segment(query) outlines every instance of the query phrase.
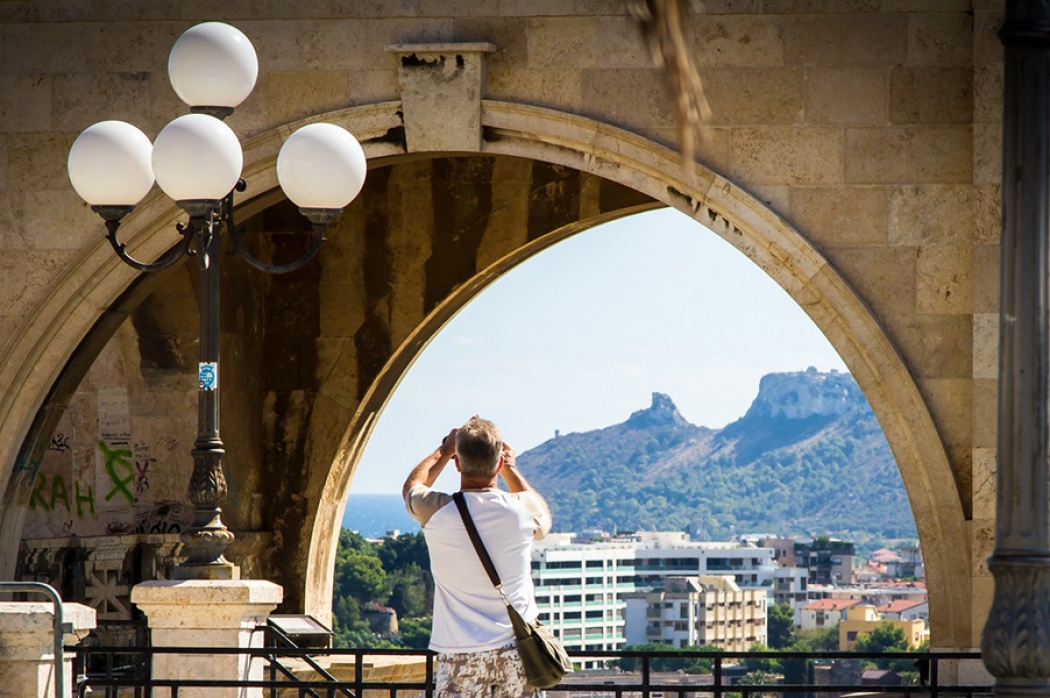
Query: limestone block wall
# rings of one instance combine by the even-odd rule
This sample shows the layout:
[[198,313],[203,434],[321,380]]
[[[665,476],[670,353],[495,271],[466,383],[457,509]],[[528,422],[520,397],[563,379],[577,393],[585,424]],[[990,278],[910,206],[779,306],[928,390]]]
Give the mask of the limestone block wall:
[[[183,415],[194,394],[173,389],[192,361],[193,277],[173,277],[142,307],[131,272],[117,270],[97,218],[75,197],[65,176],[65,157],[79,130],[108,117],[129,120],[151,136],[185,109],[169,87],[164,63],[177,35],[199,20],[228,20],[250,36],[260,55],[260,80],[253,94],[227,123],[253,145],[249,197],[259,195],[252,224],[264,234],[288,231],[266,193],[273,184],[271,150],[293,120],[399,100],[398,58],[386,48],[393,44],[489,42],[480,97],[490,101],[542,107],[615,127],[658,146],[675,144],[673,98],[624,4],[615,1],[401,0],[349,3],[168,0],[15,2],[0,3],[0,480],[3,486],[2,540],[55,533],[52,523],[23,530],[33,493],[41,472],[54,483],[56,457],[109,491],[104,459],[89,451],[103,423],[94,417],[105,391],[126,392],[133,423],[149,436],[150,459],[169,437],[185,446],[194,436]],[[894,438],[902,423],[928,414],[951,471],[944,507],[971,545],[939,553],[967,560],[972,574],[938,580],[953,586],[954,620],[940,628],[942,645],[975,646],[991,590],[984,563],[994,526],[994,442],[1001,82],[998,3],[984,0],[710,0],[691,20],[694,52],[713,114],[695,153],[699,161],[798,232],[848,285],[898,354],[904,370],[888,377],[866,356],[842,349],[853,373],[917,385],[916,411],[878,412],[896,450],[912,448]],[[233,375],[245,403],[231,408],[223,430],[258,437],[232,471],[238,492],[284,497],[286,522],[267,514],[254,523],[250,496],[230,503],[231,517],[241,529],[273,531],[287,552],[286,604],[302,607],[325,586],[310,557],[336,522],[316,520],[319,499],[339,496],[324,485],[332,462],[352,457],[370,427],[363,415],[348,434],[345,419],[362,405],[392,352],[423,347],[429,313],[488,265],[562,227],[657,198],[702,211],[702,197],[686,202],[660,194],[659,173],[640,169],[631,176],[646,196],[601,208],[549,209],[545,224],[537,223],[521,193],[538,182],[510,169],[481,177],[511,202],[466,259],[427,242],[443,212],[427,187],[400,187],[399,225],[375,219],[375,205],[347,218],[363,248],[327,250],[322,268],[339,269],[342,255],[361,255],[362,279],[321,272],[314,291],[370,297],[344,315],[283,315],[278,283],[240,275],[228,341],[248,367]],[[164,248],[153,228],[170,224],[176,213],[156,195],[129,226],[155,250]],[[71,360],[102,353],[79,396],[48,396]],[[363,136],[377,168],[408,149],[394,124]],[[48,459],[27,458],[26,439],[59,436],[80,417],[95,421],[78,429],[69,454],[43,449]],[[621,155],[633,147],[623,137],[595,132],[586,168],[601,171],[606,153]],[[122,312],[131,320],[107,349],[82,344],[103,317],[115,323]],[[392,277],[370,258],[374,227],[405,232],[383,238],[381,253],[413,273]],[[781,256],[776,245],[754,253],[774,275],[809,263]],[[327,411],[312,410],[318,370],[342,365],[323,397]],[[0,574],[12,575],[17,552],[7,543],[0,552]],[[271,486],[264,475],[279,463],[299,475]],[[374,124],[411,117],[394,108],[375,111]],[[492,123],[482,128],[482,150],[500,148]],[[453,276],[427,275],[449,260],[460,265]],[[544,139],[551,160],[558,158],[559,135]],[[347,342],[366,357],[344,366]],[[919,466],[905,481],[933,482]],[[318,357],[311,365],[288,363],[292,355]],[[941,540],[922,540],[928,559]],[[829,300],[803,306],[818,316]],[[715,231],[734,241],[734,224]],[[423,182],[442,181],[424,167]],[[295,329],[298,344],[280,340]]]

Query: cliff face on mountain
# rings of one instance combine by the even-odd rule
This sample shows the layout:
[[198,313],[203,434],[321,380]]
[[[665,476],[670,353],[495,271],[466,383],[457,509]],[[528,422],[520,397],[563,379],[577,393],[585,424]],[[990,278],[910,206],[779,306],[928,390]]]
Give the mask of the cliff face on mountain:
[[584,433],[564,434],[520,455],[519,462],[533,484],[549,498],[558,531],[602,529],[612,532],[642,529],[687,530],[697,538],[724,539],[736,534],[756,532],[803,535],[828,534],[862,540],[915,538],[915,526],[899,472],[879,424],[855,381],[846,373],[811,371],[771,374],[761,379],[758,395],[744,416],[720,430],[693,425],[683,418],[669,396],[655,392],[651,405],[630,415],[623,423]]

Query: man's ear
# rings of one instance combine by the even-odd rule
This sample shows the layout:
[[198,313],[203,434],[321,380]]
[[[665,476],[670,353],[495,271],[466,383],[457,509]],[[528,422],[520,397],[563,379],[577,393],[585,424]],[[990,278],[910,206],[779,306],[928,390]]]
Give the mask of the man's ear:
[[502,454],[497,465],[496,473],[498,473],[503,469],[505,461],[505,458]]
[[458,459],[458,455],[453,455],[452,459],[454,463],[456,470],[461,472],[461,470],[460,465]]

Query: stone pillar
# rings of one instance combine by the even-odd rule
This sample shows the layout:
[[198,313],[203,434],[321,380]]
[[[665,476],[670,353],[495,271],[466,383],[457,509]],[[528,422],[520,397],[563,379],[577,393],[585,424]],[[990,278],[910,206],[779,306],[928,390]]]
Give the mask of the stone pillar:
[[995,581],[994,597],[982,638],[983,660],[995,678],[997,698],[1050,698],[1050,511],[1048,507],[1048,450],[1050,407],[1050,306],[1050,195],[1050,4],[1007,0],[1004,23],[999,33],[1004,46],[1004,92],[1000,325],[996,545],[988,564]]
[[[54,629],[54,612],[52,603],[37,602],[29,603],[5,602],[0,605],[0,698],[51,698],[55,697]],[[81,604],[63,603],[64,645],[74,645],[96,625],[96,610]],[[72,656],[67,655],[64,662],[62,697],[73,696]]]
[[[181,581],[149,581],[133,587],[131,599],[146,615],[151,632],[152,647],[192,647],[247,648],[263,646],[263,634],[255,628],[265,623],[269,614],[283,598],[283,588],[265,580],[185,580]],[[189,679],[198,680],[260,680],[264,678],[262,661],[245,655],[173,654],[161,653],[153,657],[153,680]],[[199,689],[180,689],[179,696],[185,698],[263,696],[262,689],[203,688]],[[169,696],[169,690],[155,688],[153,696]]]

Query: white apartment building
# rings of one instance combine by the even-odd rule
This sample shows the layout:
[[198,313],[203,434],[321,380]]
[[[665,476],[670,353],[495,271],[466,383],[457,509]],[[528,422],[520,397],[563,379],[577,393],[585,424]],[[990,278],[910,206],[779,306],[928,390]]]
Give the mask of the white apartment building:
[[[694,542],[684,533],[644,532],[600,542],[575,543],[571,534],[551,534],[535,544],[532,563],[540,619],[556,631],[568,648],[582,650],[618,650],[628,644],[625,595],[662,586],[668,577],[716,575],[731,578],[743,589],[772,588],[774,573],[773,549],[752,547],[737,543]],[[766,610],[763,606],[763,624]]]
[[662,588],[626,595],[626,612],[627,644],[660,643],[678,648],[706,645],[720,647],[728,651],[746,651],[757,643],[767,644],[767,602],[765,589],[741,589],[730,577],[723,575],[708,575],[699,577],[666,577]]

